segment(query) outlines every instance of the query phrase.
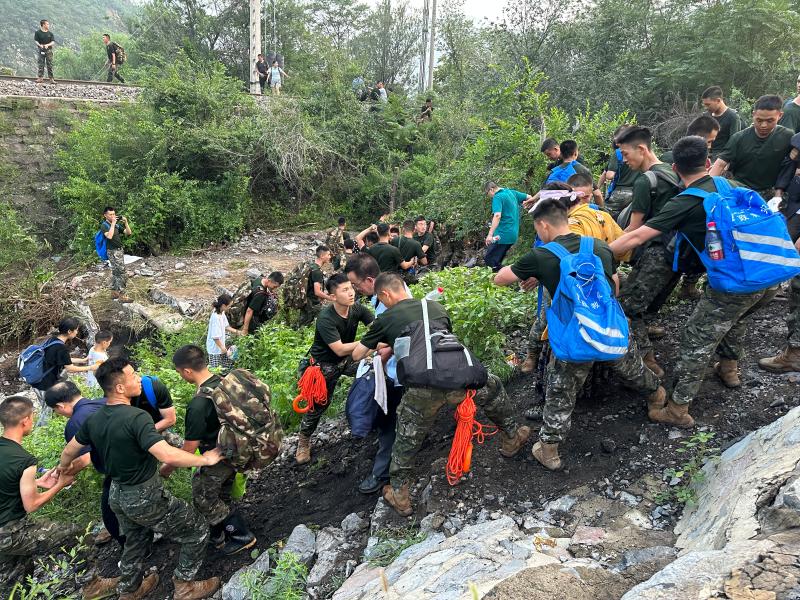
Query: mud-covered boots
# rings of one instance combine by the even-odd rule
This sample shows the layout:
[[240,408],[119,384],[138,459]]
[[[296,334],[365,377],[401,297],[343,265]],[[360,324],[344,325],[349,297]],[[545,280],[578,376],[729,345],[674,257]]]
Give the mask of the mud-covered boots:
[[539,441],[535,443],[532,450],[533,457],[547,469],[553,471],[560,470],[562,467],[562,462],[558,453],[559,443],[550,444]]
[[159,581],[159,577],[157,573],[152,573],[145,578],[144,578],[137,590],[133,592],[122,594],[119,596],[119,600],[140,600],[147,596],[157,585]]
[[702,292],[697,287],[697,281],[688,279],[684,276],[678,295],[679,299],[692,300],[697,300],[702,296]]
[[503,432],[501,432],[501,444],[500,453],[506,457],[512,457],[520,451],[530,437],[530,428],[527,426],[522,426],[517,428],[516,432],[514,436],[508,436]]
[[222,549],[222,553],[226,555],[233,555],[243,550],[248,549],[255,545],[257,541],[256,536],[252,533],[241,515],[237,512],[233,512],[224,520],[225,536],[227,541]]
[[220,581],[219,577],[213,577],[205,580],[193,581],[185,581],[173,577],[174,590],[173,600],[201,600],[211,596],[220,588]]
[[715,372],[726,387],[731,388],[737,388],[741,386],[741,382],[738,375],[738,361],[730,359],[721,359],[714,367]]
[[800,348],[792,348],[788,347],[776,356],[759,359],[758,363],[760,368],[773,373],[784,373],[800,371]]
[[297,464],[307,464],[311,459],[311,442],[310,437],[299,433],[297,450],[295,456]]
[[664,377],[665,373],[663,369],[659,366],[656,360],[654,353],[651,351],[643,356],[643,361],[646,366],[660,379]]
[[410,500],[408,483],[397,489],[390,484],[383,487],[383,498],[399,515],[405,517],[410,516],[413,512]]
[[695,423],[689,412],[689,404],[676,404],[670,399],[664,407],[659,410],[651,411],[648,416],[652,421],[684,428],[689,428],[693,427]]
[[659,386],[657,390],[648,397],[648,416],[654,412],[662,409],[667,405],[666,391],[663,386]]
[[83,600],[99,600],[116,595],[116,588],[121,577],[107,578],[96,577],[84,586],[82,592]]
[[525,360],[523,362],[520,367],[520,371],[525,374],[533,373],[536,368],[536,359],[533,353],[529,351],[526,356]]

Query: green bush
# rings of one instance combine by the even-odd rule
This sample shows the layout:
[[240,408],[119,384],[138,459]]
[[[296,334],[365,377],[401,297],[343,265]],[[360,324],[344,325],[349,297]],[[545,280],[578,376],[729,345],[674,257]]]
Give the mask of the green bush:
[[247,597],[253,600],[301,600],[306,597],[305,592],[305,582],[308,575],[308,569],[293,552],[284,552],[279,558],[275,567],[270,575],[256,571],[250,570],[245,572],[242,579],[244,586],[248,592]]
[[19,215],[6,201],[0,201],[0,248],[4,248],[0,255],[0,274],[6,273],[14,266],[30,265],[36,259],[39,250],[34,240],[20,224]]

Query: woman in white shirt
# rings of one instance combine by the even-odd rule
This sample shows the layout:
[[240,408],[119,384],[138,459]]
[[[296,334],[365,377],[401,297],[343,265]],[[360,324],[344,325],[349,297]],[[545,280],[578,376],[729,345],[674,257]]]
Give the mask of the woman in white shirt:
[[208,355],[210,367],[221,367],[225,369],[230,369],[233,365],[233,361],[229,354],[229,349],[226,344],[226,333],[229,332],[233,333],[237,331],[229,325],[225,312],[227,311],[232,301],[231,295],[225,294],[221,294],[218,298],[212,305],[214,309],[211,314],[210,318],[206,343],[206,350]]

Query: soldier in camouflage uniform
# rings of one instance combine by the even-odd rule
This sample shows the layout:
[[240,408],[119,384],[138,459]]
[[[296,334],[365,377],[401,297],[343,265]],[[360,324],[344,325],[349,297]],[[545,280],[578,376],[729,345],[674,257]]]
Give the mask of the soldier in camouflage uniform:
[[[406,387],[405,393],[398,409],[396,433],[389,473],[391,484],[384,487],[383,497],[400,515],[409,516],[412,512],[409,496],[409,486],[412,480],[413,462],[434,422],[438,412],[445,404],[457,404],[464,400],[465,390],[446,390],[422,387]],[[361,360],[382,343],[393,347],[397,338],[410,325],[423,319],[421,301],[408,297],[402,278],[398,274],[385,273],[376,278],[374,290],[378,298],[388,308],[373,323],[369,331],[356,346],[352,355],[354,360]],[[478,391],[474,399],[475,404],[482,407],[489,418],[501,431],[501,454],[507,457],[516,455],[528,439],[531,430],[526,426],[518,427],[511,410],[505,390],[497,377],[490,375],[486,386]],[[428,302],[428,308],[431,320],[449,320],[449,316],[437,302]]]
[[125,272],[123,240],[123,236],[131,236],[132,232],[126,216],[117,217],[115,209],[108,205],[104,210],[104,218],[100,225],[100,230],[106,238],[107,251],[112,273],[111,289],[113,298],[126,303],[132,301],[124,293],[127,282],[127,276]]
[[194,581],[203,561],[209,536],[208,522],[200,514],[184,501],[173,497],[164,487],[157,471],[159,461],[174,467],[210,467],[220,462],[221,454],[217,448],[200,455],[173,448],[156,431],[152,420],[147,413],[130,405],[130,399],[141,394],[141,379],[125,358],[112,358],[101,365],[95,376],[106,395],[107,403],[86,420],[63,451],[58,471],[69,474],[73,463],[85,446],[90,445],[100,454],[112,480],[109,503],[119,520],[122,532],[126,539],[121,560],[121,577],[98,579],[84,590],[85,597],[105,597],[116,588],[121,600],[144,598],[157,584],[159,577],[154,573],[143,579],[147,554],[156,532],[181,544],[177,565],[173,573],[174,599],[204,598],[213,594],[220,586],[219,578]]
[[338,271],[342,269],[346,262],[346,256],[344,243],[346,239],[350,239],[349,235],[346,231],[346,221],[345,217],[339,217],[337,227],[329,231],[326,238],[325,245],[331,250],[332,264],[334,271]]
[[[558,450],[570,428],[572,415],[578,393],[592,369],[594,362],[577,363],[560,360],[553,355],[548,366],[545,402],[542,415],[543,423],[539,436],[540,440],[533,446],[533,457],[549,470],[561,469],[562,463]],[[533,249],[511,266],[502,268],[494,279],[495,284],[505,286],[538,279],[551,296],[555,295],[561,276],[560,259],[548,249],[539,247]],[[538,236],[544,243],[555,242],[561,245],[570,253],[576,253],[580,249],[581,237],[571,231],[566,208],[558,199],[543,199],[538,202],[533,213],[534,224]],[[631,338],[627,354],[621,359],[606,363],[626,386],[649,396],[648,403],[649,408],[662,406],[666,396],[665,390],[660,387],[657,377],[644,364],[635,342]],[[604,241],[595,239],[594,252],[601,259],[610,287],[614,289],[615,264],[610,250]]]
[[[34,414],[33,403],[25,396],[10,396],[0,404],[0,423],[3,427],[3,434],[0,438],[0,584],[11,584],[16,581],[22,581],[33,569],[32,557],[58,548],[80,534],[81,528],[73,524],[55,523],[44,520],[33,521],[28,515],[49,501],[62,489],[72,482],[73,477],[65,475],[57,478],[48,474],[36,480],[37,459],[26,451],[21,445],[23,438],[31,433],[34,427]],[[39,487],[49,488],[42,492],[37,491]]]

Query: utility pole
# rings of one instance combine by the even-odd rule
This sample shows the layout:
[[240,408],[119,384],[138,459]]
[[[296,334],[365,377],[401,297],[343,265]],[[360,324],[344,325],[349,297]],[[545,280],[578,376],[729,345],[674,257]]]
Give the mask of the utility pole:
[[261,51],[261,0],[250,0],[250,51],[249,55],[250,65],[249,71],[250,75],[249,88],[251,94],[260,94],[259,75],[256,66],[257,58]]
[[431,0],[430,34],[430,40],[428,61],[427,84],[427,89],[432,91],[433,85],[433,76],[435,52],[436,22],[436,6],[437,0]]
[[420,56],[419,75],[418,90],[420,94],[424,93],[426,89],[427,83],[426,69],[427,63],[428,31],[429,7],[429,0],[424,0],[422,23],[422,33],[420,42]]

